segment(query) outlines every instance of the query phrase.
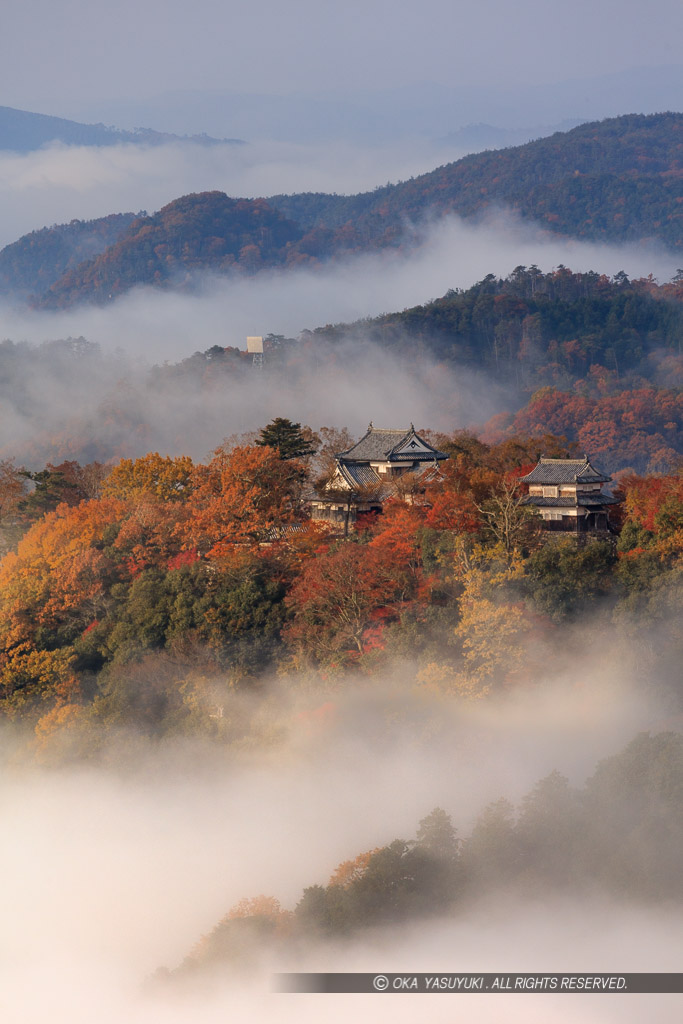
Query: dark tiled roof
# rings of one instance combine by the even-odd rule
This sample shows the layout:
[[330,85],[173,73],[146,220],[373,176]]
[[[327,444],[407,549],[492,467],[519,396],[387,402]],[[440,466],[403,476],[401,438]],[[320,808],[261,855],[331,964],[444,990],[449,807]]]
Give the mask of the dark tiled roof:
[[339,464],[343,474],[349,482],[362,487],[380,486],[381,482],[380,478],[376,471],[367,465],[363,464],[348,463],[344,460]]
[[577,502],[574,496],[565,496],[553,498],[533,495],[528,495],[523,500],[523,504],[539,507],[577,507]]
[[[371,423],[364,436],[354,445],[340,453],[337,457],[346,461],[350,460],[359,462],[382,461],[408,461],[442,459],[449,457],[444,453],[437,451],[415,432],[412,425],[407,429],[386,429],[374,428]],[[394,454],[394,450],[398,448],[413,436],[420,444],[427,448],[429,452],[403,452]]]
[[612,478],[604,475],[593,467],[587,456],[580,460],[558,459],[549,459],[542,457],[532,471],[522,478],[522,482],[537,484],[554,484],[584,482],[609,482]]
[[577,507],[588,508],[592,506],[600,506],[616,504],[619,500],[608,495],[597,492],[575,496],[547,497],[536,495],[528,495],[523,500],[524,504],[548,508]]
[[435,449],[427,453],[419,451],[413,453],[409,450],[396,453],[392,453],[389,457],[391,462],[430,461],[447,459],[450,456]]
[[619,499],[607,494],[597,493],[592,493],[590,494],[584,494],[581,498],[580,504],[584,507],[590,508],[591,506],[600,505],[610,505],[619,503]]

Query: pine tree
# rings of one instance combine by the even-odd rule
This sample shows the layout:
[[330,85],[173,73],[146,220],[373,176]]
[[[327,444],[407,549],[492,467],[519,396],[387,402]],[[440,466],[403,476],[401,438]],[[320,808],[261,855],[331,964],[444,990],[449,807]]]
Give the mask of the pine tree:
[[260,436],[255,443],[259,446],[268,446],[276,450],[279,454],[280,459],[285,460],[301,459],[314,454],[317,448],[310,431],[302,428],[300,423],[294,423],[287,418],[277,417],[266,426],[260,430]]

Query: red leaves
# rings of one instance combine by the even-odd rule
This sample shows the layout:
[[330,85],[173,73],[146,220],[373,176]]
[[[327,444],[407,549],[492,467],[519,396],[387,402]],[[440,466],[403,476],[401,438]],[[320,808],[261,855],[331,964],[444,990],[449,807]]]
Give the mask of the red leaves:
[[284,633],[296,651],[305,656],[311,654],[322,664],[337,662],[341,655],[347,659],[352,653],[356,656],[365,652],[364,635],[376,610],[399,598],[404,581],[396,577],[395,568],[385,554],[371,547],[347,542],[335,550],[306,564],[286,599],[293,612],[293,620]]
[[653,533],[658,533],[658,516],[667,502],[677,502],[683,505],[683,476],[676,476],[647,477],[629,476],[622,479],[619,483],[625,492],[625,508],[628,518]]
[[485,430],[486,439],[498,440],[518,434],[541,435],[550,431],[577,443],[578,450],[606,463],[646,467],[651,471],[665,470],[676,462],[676,453],[683,443],[683,395],[676,391],[649,387],[618,392],[618,381],[604,368],[593,365],[585,381],[577,383],[573,392],[561,391],[551,387],[542,388],[508,423],[499,416],[490,421]]
[[200,558],[196,547],[192,549],[180,552],[168,559],[166,565],[167,569],[172,570],[178,569],[195,563]]

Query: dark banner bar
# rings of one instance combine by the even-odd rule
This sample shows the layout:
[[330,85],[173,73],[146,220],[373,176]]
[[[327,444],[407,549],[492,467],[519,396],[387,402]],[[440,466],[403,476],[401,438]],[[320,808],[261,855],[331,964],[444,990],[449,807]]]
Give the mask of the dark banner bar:
[[435,993],[439,992],[458,993],[502,992],[535,993],[637,993],[646,994],[683,992],[683,973],[580,974],[573,973],[513,974],[430,973],[410,974],[326,973],[285,973],[274,975],[274,991],[286,993]]

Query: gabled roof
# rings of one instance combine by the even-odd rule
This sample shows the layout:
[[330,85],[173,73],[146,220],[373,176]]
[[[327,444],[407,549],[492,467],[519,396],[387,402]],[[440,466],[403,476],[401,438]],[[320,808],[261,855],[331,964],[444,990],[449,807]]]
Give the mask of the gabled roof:
[[448,458],[447,454],[437,450],[417,434],[412,424],[408,429],[387,429],[375,428],[371,422],[364,436],[354,445],[337,455],[338,459],[343,462],[426,461],[442,460]]
[[542,456],[534,469],[520,480],[527,483],[551,485],[573,483],[602,483],[609,482],[612,478],[604,475],[592,466],[587,455],[582,459],[573,460],[569,459],[556,459],[546,458]]

